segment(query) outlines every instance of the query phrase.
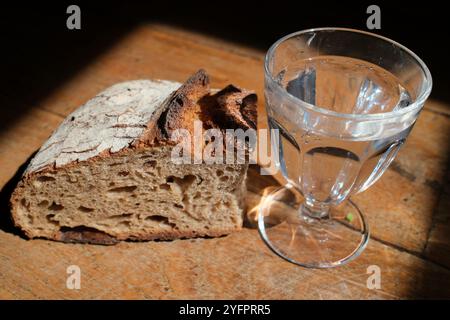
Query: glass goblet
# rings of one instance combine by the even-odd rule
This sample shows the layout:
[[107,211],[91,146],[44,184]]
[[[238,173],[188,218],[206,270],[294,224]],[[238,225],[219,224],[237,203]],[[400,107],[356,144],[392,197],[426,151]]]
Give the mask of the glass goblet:
[[341,265],[358,256],[366,246],[369,236],[367,223],[361,211],[348,197],[367,189],[382,175],[394,158],[410,132],[431,90],[432,80],[428,68],[412,51],[394,41],[368,32],[339,28],[320,28],[296,32],[277,41],[268,51],[265,60],[265,96],[269,127],[278,130],[278,134],[272,134],[272,152],[277,153],[277,166],[281,171],[284,181],[283,186],[263,197],[258,211],[258,227],[263,240],[276,254],[289,261],[304,267],[325,268]]

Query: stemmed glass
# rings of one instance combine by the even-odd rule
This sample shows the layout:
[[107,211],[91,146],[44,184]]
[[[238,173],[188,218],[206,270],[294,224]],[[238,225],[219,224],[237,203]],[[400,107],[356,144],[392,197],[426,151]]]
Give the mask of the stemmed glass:
[[393,160],[412,128],[431,90],[432,80],[428,68],[413,52],[392,40],[363,31],[339,28],[321,28],[296,32],[277,41],[268,51],[265,61],[265,96],[269,127],[278,130],[278,134],[272,134],[272,151],[278,153],[277,164],[285,180],[284,185],[263,197],[258,214],[258,228],[263,239],[274,252],[286,260],[304,267],[326,268],[341,265],[358,256],[368,243],[369,232],[366,220],[356,205],[348,198],[352,195],[364,191],[377,181]]

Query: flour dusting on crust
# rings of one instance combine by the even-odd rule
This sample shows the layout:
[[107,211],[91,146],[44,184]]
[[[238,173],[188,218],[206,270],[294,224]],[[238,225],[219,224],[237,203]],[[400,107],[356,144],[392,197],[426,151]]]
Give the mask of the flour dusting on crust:
[[49,165],[59,167],[74,161],[83,161],[93,157],[104,151],[117,152],[128,146],[143,133],[152,117],[165,100],[169,97],[172,92],[179,88],[181,84],[176,82],[159,80],[136,80],[116,84],[103,91],[67,117],[42,147],[32,160],[25,173],[40,171]]

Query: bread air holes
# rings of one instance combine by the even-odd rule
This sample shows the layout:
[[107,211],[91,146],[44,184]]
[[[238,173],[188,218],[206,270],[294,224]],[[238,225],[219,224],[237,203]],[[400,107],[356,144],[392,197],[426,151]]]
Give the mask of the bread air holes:
[[223,171],[219,169],[219,170],[216,171],[216,175],[219,177],[223,176],[224,172]]
[[115,163],[112,163],[108,165],[111,167],[113,167],[122,165],[125,163],[119,162]]
[[163,190],[169,191],[170,189],[170,185],[166,183],[159,185],[159,187],[162,191]]
[[72,175],[66,175],[63,177],[65,177],[67,181],[71,183],[75,183],[78,182],[78,178],[76,176]]
[[46,200],[42,200],[44,201],[40,201],[38,204],[38,207],[44,208],[49,206],[49,202]]
[[45,182],[54,181],[55,179],[54,177],[50,176],[38,176],[36,180],[40,182]]
[[107,194],[111,197],[116,197],[120,196],[124,194],[130,194],[135,190],[137,189],[137,186],[125,186],[121,187],[117,187],[109,189]]
[[149,151],[151,152],[146,152],[148,153],[140,157],[142,159],[155,158],[157,155],[158,151]]
[[145,221],[158,224],[161,225],[166,225],[172,227],[176,227],[176,225],[175,224],[170,222],[168,217],[167,217],[160,215],[150,215],[152,216],[147,216],[145,219]]
[[43,186],[45,184],[49,182],[52,182],[56,180],[54,177],[50,176],[43,175],[38,177],[37,177],[33,182],[34,187],[39,188]]
[[20,202],[20,206],[21,208],[27,210],[25,211],[29,211],[30,207],[30,203],[24,198],[22,198]]
[[143,163],[145,169],[155,169],[157,164],[157,161],[155,160],[150,160],[145,162],[144,161],[144,165]]
[[57,219],[55,218],[55,214],[51,213],[52,214],[47,214],[46,216],[46,220],[50,223],[57,225],[58,223]]
[[54,200],[51,205],[48,208],[48,210],[55,211],[60,211],[64,209],[64,206],[55,202]]
[[108,193],[112,194],[123,193],[131,193],[137,189],[137,186],[133,185],[131,186],[125,186],[112,188],[108,190]]
[[78,211],[85,213],[89,213],[94,211],[95,209],[83,206],[79,206],[78,209]]
[[167,177],[166,182],[169,184],[174,184],[178,186],[183,193],[191,186],[194,181],[196,181],[196,176],[192,175],[187,175],[181,178],[175,176],[171,176]]
[[129,172],[125,170],[118,172],[118,176],[123,177],[125,177],[129,175]]
[[121,214],[113,215],[107,218],[109,220],[127,220],[133,215],[130,213],[125,213]]
[[118,223],[119,229],[120,227],[129,228],[131,226],[131,222],[129,221],[122,221]]

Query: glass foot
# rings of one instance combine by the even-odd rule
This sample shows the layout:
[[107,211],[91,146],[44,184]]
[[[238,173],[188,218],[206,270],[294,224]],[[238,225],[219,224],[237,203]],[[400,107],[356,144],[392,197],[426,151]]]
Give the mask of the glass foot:
[[273,191],[264,197],[259,206],[258,219],[258,227],[260,234],[265,242],[273,252],[290,262],[307,268],[327,268],[342,265],[359,256],[367,244],[369,237],[369,231],[365,219],[354,203],[349,200],[336,207],[331,207],[328,218],[313,218],[303,213],[300,209],[304,199],[292,188],[281,187]]

